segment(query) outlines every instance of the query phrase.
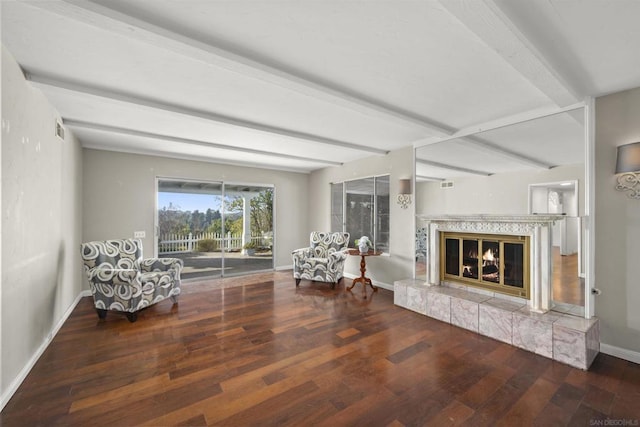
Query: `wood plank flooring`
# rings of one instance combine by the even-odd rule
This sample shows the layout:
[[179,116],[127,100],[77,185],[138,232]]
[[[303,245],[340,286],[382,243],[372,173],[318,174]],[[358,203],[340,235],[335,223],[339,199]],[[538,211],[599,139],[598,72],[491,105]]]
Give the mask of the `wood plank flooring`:
[[561,256],[559,247],[553,247],[553,291],[553,300],[559,302],[571,304],[579,306],[584,306],[584,280],[579,278],[578,265],[578,255],[576,254]]
[[360,288],[345,292],[346,280],[333,290],[326,284],[303,281],[297,289],[289,271],[207,281],[184,285],[178,306],[164,301],[141,312],[136,323],[129,323],[123,315],[109,313],[105,321],[98,320],[89,297],[83,299],[0,415],[1,426],[131,426],[138,425],[161,426],[323,425],[328,426],[515,425],[606,425],[604,420],[640,420],[640,365],[600,354],[588,373],[395,306],[392,293],[383,289],[363,300]]

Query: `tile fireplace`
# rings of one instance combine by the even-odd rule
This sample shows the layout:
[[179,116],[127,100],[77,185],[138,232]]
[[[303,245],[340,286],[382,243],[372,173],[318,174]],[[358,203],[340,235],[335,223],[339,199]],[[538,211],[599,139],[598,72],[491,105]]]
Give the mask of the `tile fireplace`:
[[535,312],[543,313],[551,309],[552,262],[551,227],[555,221],[562,219],[562,215],[448,215],[433,216],[418,215],[418,219],[427,229],[426,235],[428,252],[427,285],[471,286],[472,290],[481,288],[498,296],[507,295],[517,298]]
[[551,243],[551,226],[563,215],[529,215],[507,216],[484,215],[462,216],[430,216],[418,215],[419,227],[427,230],[420,234],[426,239],[427,279],[407,279],[394,281],[394,304],[421,314],[474,332],[581,369],[588,369],[599,351],[599,320],[595,318],[588,319],[551,311],[552,258]]

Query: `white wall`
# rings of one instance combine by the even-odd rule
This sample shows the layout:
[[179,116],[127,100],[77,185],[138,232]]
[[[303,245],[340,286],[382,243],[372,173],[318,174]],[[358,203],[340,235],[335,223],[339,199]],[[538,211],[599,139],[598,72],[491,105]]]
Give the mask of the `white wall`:
[[308,199],[307,190],[309,175],[305,174],[235,166],[151,156],[85,149],[83,153],[84,165],[84,187],[83,200],[84,204],[83,237],[85,241],[132,237],[135,231],[146,231],[146,237],[143,241],[144,257],[151,257],[154,253],[154,230],[156,195],[156,177],[161,177],[275,185],[275,267],[292,267],[291,251],[307,241],[308,231]]
[[79,248],[81,241],[81,205],[82,169],[80,144],[68,130],[64,142],[54,135],[55,122],[59,117],[41,92],[26,82],[17,63],[3,45],[2,50],[2,195],[1,322],[1,381],[2,405],[6,402],[33,363],[82,291],[82,272]]
[[424,182],[416,184],[416,213],[421,214],[528,214],[528,184],[555,182],[571,180],[578,180],[580,215],[584,215],[584,165],[572,165],[537,171],[498,174],[496,175],[454,179],[454,188],[440,189],[440,182]]
[[626,195],[614,189],[616,182],[615,170],[617,146],[640,141],[640,88],[601,97],[596,100],[595,196],[595,286],[602,290],[602,295],[597,297],[595,303],[595,313],[601,320],[601,340],[602,344],[636,352],[636,361],[640,361],[640,288],[640,274],[638,268],[640,257],[640,200],[629,199]]
[[[414,255],[414,204],[407,209],[402,209],[396,202],[400,179],[411,178],[413,174],[413,147],[407,147],[382,156],[374,156],[361,160],[348,163],[338,167],[328,167],[311,173],[309,187],[309,191],[311,195],[309,211],[309,228],[300,247],[308,246],[308,237],[311,230],[331,230],[330,213],[331,202],[330,191],[330,183],[378,175],[390,174],[390,256],[371,257],[367,258],[367,275],[376,285],[392,285],[395,280],[413,277]],[[349,256],[345,266],[345,273],[354,276],[360,276],[360,257]]]

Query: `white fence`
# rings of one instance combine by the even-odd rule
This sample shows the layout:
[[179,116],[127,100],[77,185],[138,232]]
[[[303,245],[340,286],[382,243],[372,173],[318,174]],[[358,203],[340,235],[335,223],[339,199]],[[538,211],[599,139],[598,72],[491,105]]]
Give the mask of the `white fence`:
[[[195,234],[189,233],[188,235],[174,234],[165,234],[160,236],[159,249],[159,254],[182,253],[199,251],[198,242],[202,240],[209,240],[213,241],[212,247],[208,248],[211,250],[220,251],[224,247],[225,250],[238,250],[242,249],[242,234],[232,235],[230,232],[225,235],[218,233],[206,233]],[[259,247],[271,246],[271,239],[261,234],[252,234],[251,241]]]

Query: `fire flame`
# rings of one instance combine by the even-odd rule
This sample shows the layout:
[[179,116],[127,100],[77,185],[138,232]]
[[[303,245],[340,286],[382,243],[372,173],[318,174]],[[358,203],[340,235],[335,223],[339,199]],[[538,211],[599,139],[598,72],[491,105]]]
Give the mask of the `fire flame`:
[[485,261],[491,261],[491,262],[495,261],[494,253],[491,248],[484,253],[482,259]]

